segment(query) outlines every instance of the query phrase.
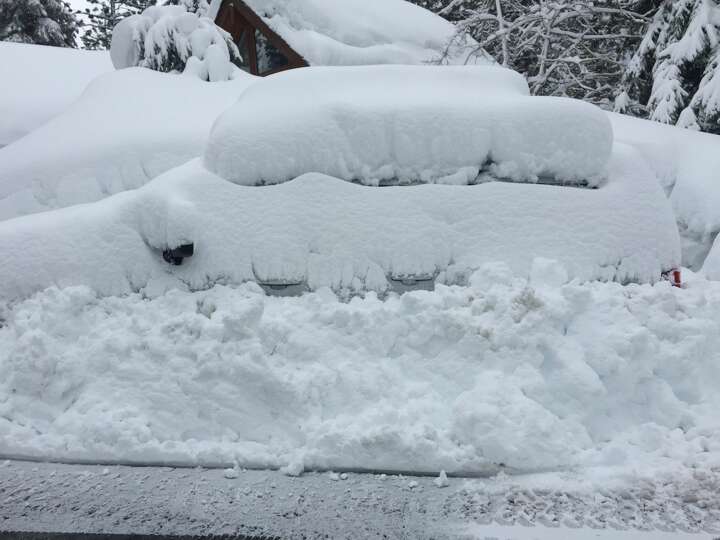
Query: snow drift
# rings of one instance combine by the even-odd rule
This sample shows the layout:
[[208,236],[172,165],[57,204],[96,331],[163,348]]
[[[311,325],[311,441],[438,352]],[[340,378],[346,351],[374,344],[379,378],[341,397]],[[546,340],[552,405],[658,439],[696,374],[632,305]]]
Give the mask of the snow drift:
[[220,116],[212,130],[205,154],[205,166],[223,178],[248,186],[283,182],[308,172],[317,172],[372,185],[384,180],[462,183],[473,181],[483,166],[496,176],[533,181],[543,175],[566,181],[588,181],[596,186],[605,175],[612,146],[612,129],[603,111],[574,99],[530,97],[526,83],[520,74],[499,67],[411,66],[366,66],[339,68],[308,68],[280,73],[257,82],[243,94],[236,104]]
[[[403,0],[267,0],[245,0],[267,25],[283,39],[311,65],[332,65],[423,64],[433,62],[465,63],[467,56],[463,47],[453,46],[448,51],[448,45],[456,31],[454,25],[436,14]],[[208,16],[215,18],[220,7],[221,0],[213,0]],[[469,38],[468,46],[474,48],[477,44]]]
[[[423,185],[378,188],[362,186],[313,172],[279,185],[260,187],[234,185],[205,170],[198,159],[166,173],[140,189],[116,195],[98,202],[0,222],[0,242],[4,252],[0,262],[0,298],[21,298],[50,286],[87,285],[102,294],[121,294],[145,288],[188,287],[198,290],[219,283],[261,282],[295,284],[313,290],[326,286],[352,294],[369,290],[387,292],[391,280],[425,279],[462,284],[470,273],[486,262],[505,261],[514,271],[525,274],[536,256],[556,259],[566,267],[570,278],[628,281],[655,281],[666,270],[679,265],[679,240],[670,207],[654,177],[630,148],[617,146],[611,161],[607,183],[595,190],[526,184],[492,182],[469,186]],[[192,242],[196,253],[181,266],[169,266],[162,260],[161,251]]]
[[[613,126],[615,140],[633,146],[644,158],[648,166],[652,168],[671,201],[683,241],[683,264],[696,270],[700,269],[720,229],[720,179],[717,174],[720,169],[720,137],[617,114],[608,114]],[[716,271],[714,276],[720,276],[720,271]]]
[[470,278],[469,287],[440,287],[434,292],[417,291],[381,301],[373,294],[344,303],[326,289],[297,298],[269,298],[254,284],[191,293],[175,291],[151,299],[139,294],[99,299],[89,287],[51,288],[17,304],[0,306],[0,454],[45,458],[225,465],[237,462],[240,467],[356,468],[483,473],[496,471],[501,462],[512,472],[594,466],[617,467],[629,474],[672,474],[683,466],[706,471],[720,466],[717,382],[720,378],[720,284],[691,278],[686,290],[674,289],[668,284],[622,286],[612,283],[562,284],[564,269],[548,260],[536,260],[529,279],[516,277],[503,265],[486,266]]
[[205,83],[194,78],[159,73],[139,68],[134,68],[106,74],[93,81],[79,100],[59,116],[21,140],[0,150],[0,220],[49,209],[98,200],[120,191],[137,188],[156,176],[201,154],[213,121],[255,78],[242,73],[236,80],[220,83]]
[[107,52],[84,51],[67,48],[0,42],[0,147],[7,145],[24,136],[62,112],[79,96],[90,81],[99,75],[113,69]]

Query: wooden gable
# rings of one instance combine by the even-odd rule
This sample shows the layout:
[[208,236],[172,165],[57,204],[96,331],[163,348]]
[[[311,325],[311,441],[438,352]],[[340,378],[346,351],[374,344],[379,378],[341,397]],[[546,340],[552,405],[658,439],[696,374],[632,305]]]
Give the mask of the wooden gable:
[[223,0],[222,4],[215,20],[216,24],[231,34],[241,54],[243,61],[239,67],[254,75],[264,76],[290,69],[309,66],[305,59],[295,51],[250,8],[241,0]]

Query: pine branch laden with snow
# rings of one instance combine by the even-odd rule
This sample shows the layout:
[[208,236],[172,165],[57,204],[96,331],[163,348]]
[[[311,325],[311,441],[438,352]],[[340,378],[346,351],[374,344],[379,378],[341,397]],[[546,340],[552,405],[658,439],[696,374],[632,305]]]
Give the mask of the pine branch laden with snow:
[[6,41],[68,47],[74,46],[78,23],[72,11],[66,2],[59,0],[0,0],[0,41]]
[[720,77],[717,72],[720,56],[720,8],[715,0],[664,0],[660,4],[648,29],[632,59],[623,81],[621,92],[622,99],[616,103],[616,110],[646,116],[659,122],[716,133],[720,133]]
[[231,79],[235,70],[234,65],[240,58],[240,54],[230,35],[214,24],[212,20],[195,12],[188,12],[185,5],[173,5],[169,6],[153,6],[147,9],[141,14],[129,17],[120,22],[113,31],[111,54],[114,66],[118,69],[136,66],[145,67],[160,72],[180,72],[195,76],[206,81],[223,81]]
[[635,0],[610,0],[595,2],[569,0],[417,0],[455,23],[459,29],[452,46],[460,46],[467,35],[478,41],[467,50],[469,57],[488,53],[500,63],[527,74],[532,94],[565,96],[578,98],[609,107],[625,67],[625,51],[639,41],[646,18],[635,10]]

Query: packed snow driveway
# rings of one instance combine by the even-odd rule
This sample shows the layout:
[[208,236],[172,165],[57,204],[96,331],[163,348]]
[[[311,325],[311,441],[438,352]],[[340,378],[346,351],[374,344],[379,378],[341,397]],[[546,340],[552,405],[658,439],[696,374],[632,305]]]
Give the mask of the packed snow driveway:
[[496,472],[501,465],[515,472],[577,467],[616,467],[642,475],[688,467],[709,470],[720,466],[717,382],[720,378],[720,284],[692,278],[686,289],[674,289],[667,284],[622,286],[614,283],[566,283],[562,268],[542,260],[536,261],[531,279],[515,278],[503,265],[487,265],[471,277],[469,287],[439,287],[433,292],[418,291],[380,301],[373,293],[343,303],[328,288],[297,298],[268,297],[256,284],[194,292],[171,291],[152,299],[142,295],[100,298],[87,287],[51,288],[24,301],[3,305],[0,343],[0,453],[7,456],[134,463],[171,463],[282,467],[291,474],[314,468],[438,471],[478,474]]

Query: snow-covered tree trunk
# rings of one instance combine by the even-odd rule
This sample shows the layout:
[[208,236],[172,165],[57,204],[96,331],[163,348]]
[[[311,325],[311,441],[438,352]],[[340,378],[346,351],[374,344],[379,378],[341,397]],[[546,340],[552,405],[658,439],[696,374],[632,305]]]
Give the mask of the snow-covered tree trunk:
[[74,46],[78,23],[72,11],[67,3],[61,0],[0,0],[0,41],[8,41],[70,47]]

